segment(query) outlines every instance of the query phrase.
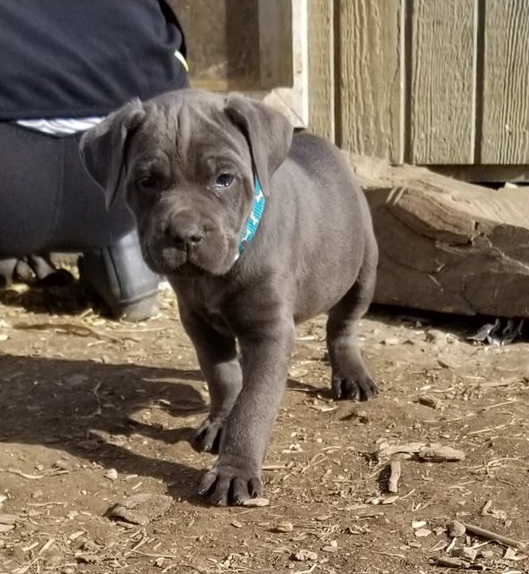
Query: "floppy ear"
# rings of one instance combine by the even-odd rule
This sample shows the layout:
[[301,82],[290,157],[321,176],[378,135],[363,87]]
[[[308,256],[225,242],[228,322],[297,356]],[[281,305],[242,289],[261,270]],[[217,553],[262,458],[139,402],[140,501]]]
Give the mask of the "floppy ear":
[[107,209],[111,206],[118,194],[123,180],[127,148],[131,133],[141,124],[145,116],[145,111],[141,102],[137,98],[110,115],[97,125],[86,132],[81,139],[80,144],[81,159],[88,173],[105,192]]
[[255,169],[265,195],[269,194],[271,177],[286,158],[291,145],[293,130],[293,126],[283,114],[257,101],[237,95],[232,95],[227,97],[226,113],[230,119],[243,133],[249,145]]

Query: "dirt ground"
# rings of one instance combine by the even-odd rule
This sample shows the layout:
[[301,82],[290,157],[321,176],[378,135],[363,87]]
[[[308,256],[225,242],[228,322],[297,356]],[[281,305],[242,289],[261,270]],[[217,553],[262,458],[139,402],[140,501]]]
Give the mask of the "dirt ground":
[[[505,574],[528,573],[528,409],[529,343],[522,340],[503,348],[471,343],[465,339],[480,323],[459,317],[434,317],[407,310],[374,309],[362,323],[362,344],[365,356],[380,385],[381,395],[372,403],[333,402],[328,391],[329,367],[324,356],[324,317],[300,326],[287,389],[274,429],[264,469],[264,495],[271,503],[262,507],[215,508],[205,505],[195,494],[201,477],[212,462],[212,456],[195,453],[187,442],[207,411],[207,393],[190,344],[180,326],[172,292],[162,292],[160,315],[144,323],[135,324],[107,321],[69,293],[56,290],[52,293],[11,291],[0,295],[0,573],[203,573],[390,574],[458,571],[437,561],[442,557],[460,561],[460,567]],[[108,517],[109,508],[134,495],[168,495],[149,498],[142,508],[145,525]],[[510,546],[492,541],[486,536],[467,533],[456,538],[446,528],[454,519],[514,539]],[[436,443],[464,452],[465,458],[453,461],[421,459],[422,445]],[[411,454],[400,457],[401,474],[396,493],[388,492],[388,458],[392,445]]]

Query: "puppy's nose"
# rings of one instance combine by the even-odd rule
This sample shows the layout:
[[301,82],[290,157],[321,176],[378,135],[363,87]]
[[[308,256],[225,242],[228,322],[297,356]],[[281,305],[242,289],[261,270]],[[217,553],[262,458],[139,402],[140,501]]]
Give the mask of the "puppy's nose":
[[205,232],[204,227],[196,220],[198,219],[184,215],[174,217],[166,231],[170,239],[177,248],[182,249],[186,249],[190,247],[194,247],[199,245],[205,236]]

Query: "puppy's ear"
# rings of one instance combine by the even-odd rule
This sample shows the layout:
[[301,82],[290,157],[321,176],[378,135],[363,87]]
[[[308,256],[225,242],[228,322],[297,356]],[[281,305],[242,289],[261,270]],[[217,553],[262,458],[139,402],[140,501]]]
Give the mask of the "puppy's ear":
[[285,160],[291,145],[293,130],[293,126],[283,114],[263,104],[252,99],[236,95],[231,95],[227,98],[225,112],[233,123],[242,131],[249,145],[255,169],[265,195],[269,193],[271,176]]
[[88,173],[105,192],[107,209],[114,202],[123,183],[126,156],[131,134],[141,123],[145,116],[145,111],[141,102],[137,98],[110,115],[97,125],[86,132],[80,140],[80,150],[82,161]]

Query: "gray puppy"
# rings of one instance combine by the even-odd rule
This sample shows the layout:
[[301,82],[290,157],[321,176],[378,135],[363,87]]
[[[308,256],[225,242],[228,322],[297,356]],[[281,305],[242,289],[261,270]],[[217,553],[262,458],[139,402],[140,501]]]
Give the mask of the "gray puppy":
[[109,205],[121,193],[136,218],[144,259],[154,271],[167,277],[176,292],[182,324],[193,343],[211,395],[210,414],[198,430],[193,444],[198,450],[219,453],[217,461],[204,478],[198,491],[216,505],[239,504],[262,493],[261,467],[287,378],[288,363],[295,340],[295,324],[328,311],[327,343],[332,371],[332,388],[336,398],[371,399],[378,391],[362,360],[357,338],[359,321],[369,307],[374,289],[378,252],[367,202],[340,150],[322,139],[305,133],[293,135],[293,127],[283,115],[258,102],[236,95],[220,95],[198,90],[182,90],[144,102],[131,102],[83,135],[81,153],[88,172],[105,191]]

